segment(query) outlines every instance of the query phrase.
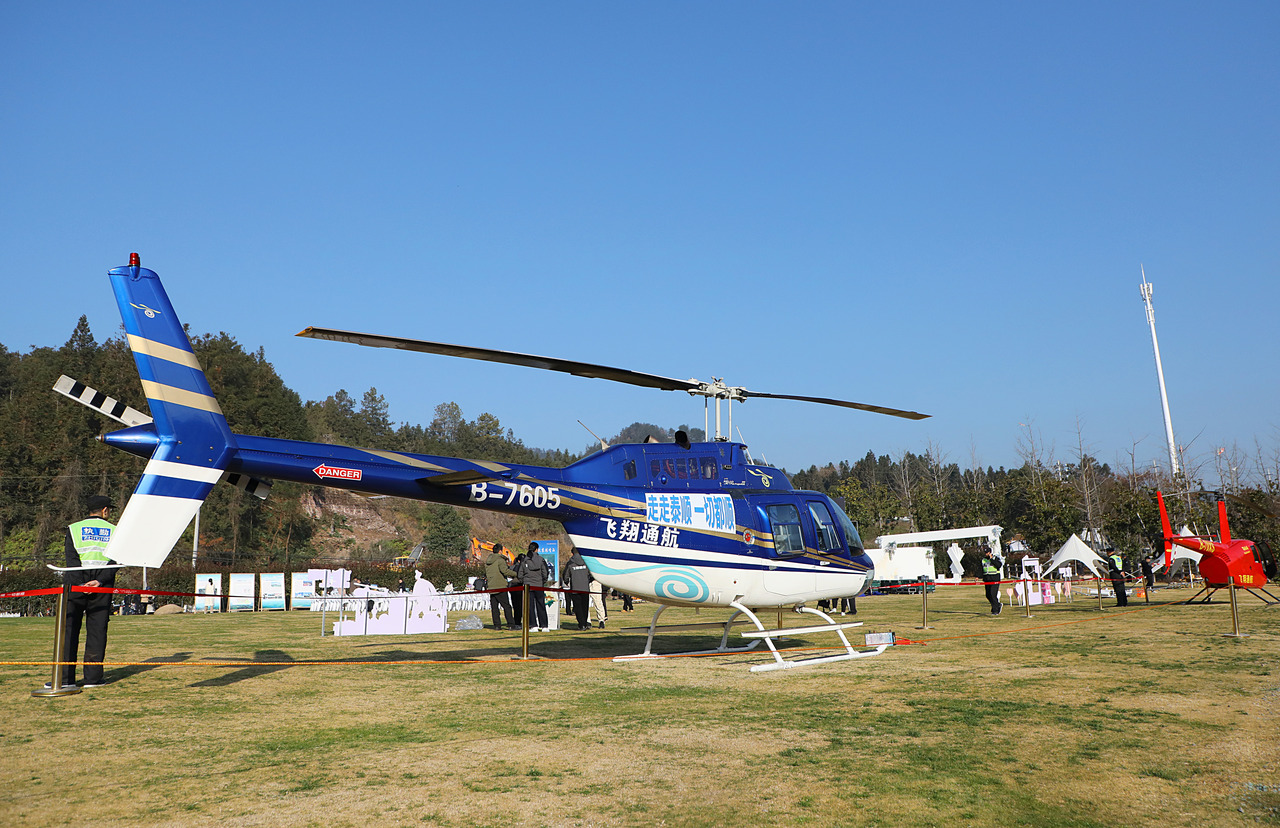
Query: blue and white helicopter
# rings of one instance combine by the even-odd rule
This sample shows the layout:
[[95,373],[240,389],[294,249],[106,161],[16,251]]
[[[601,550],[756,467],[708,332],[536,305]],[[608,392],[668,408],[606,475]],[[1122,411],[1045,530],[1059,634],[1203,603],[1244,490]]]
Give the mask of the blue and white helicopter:
[[[852,523],[839,506],[822,493],[794,490],[782,471],[753,461],[745,445],[720,436],[720,404],[754,397],[818,402],[920,420],[924,414],[826,398],[752,392],[722,383],[681,380],[591,364],[509,352],[309,327],[300,336],[523,365],[667,390],[681,390],[716,401],[716,440],[692,444],[679,433],[676,442],[609,446],[563,469],[394,452],[232,433],[158,277],[132,253],[129,266],[112,269],[109,274],[152,417],[125,407],[64,376],[56,389],[128,425],[99,439],[149,461],[112,537],[108,555],[120,564],[156,567],[164,561],[214,485],[222,479],[265,497],[274,479],[551,519],[561,522],[595,578],[604,585],[657,603],[644,651],[633,658],[651,658],[653,638],[666,605],[734,609],[728,621],[698,626],[724,627],[717,652],[740,652],[766,641],[775,661],[752,669],[775,669],[879,654],[887,645],[855,651],[844,634],[845,625],[805,603],[864,593],[873,576],[873,566]],[[828,630],[838,634],[844,648],[838,655],[785,660],[774,645],[776,636]],[[786,607],[817,615],[822,624],[771,631],[760,621],[758,610]],[[755,629],[742,633],[751,640],[745,647],[728,648],[729,630],[741,614]]]

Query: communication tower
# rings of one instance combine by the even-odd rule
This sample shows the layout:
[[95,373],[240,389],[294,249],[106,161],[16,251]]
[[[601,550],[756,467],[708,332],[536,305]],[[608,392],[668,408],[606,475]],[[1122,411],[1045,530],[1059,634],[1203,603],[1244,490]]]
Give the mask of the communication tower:
[[1153,286],[1145,279],[1145,269],[1140,265],[1143,280],[1140,289],[1145,306],[1147,319],[1151,332],[1157,374],[1164,419],[1165,430],[1169,453],[1171,473],[1176,478],[1180,472],[1180,467],[1171,419],[1154,319],[1154,311],[1151,301]]

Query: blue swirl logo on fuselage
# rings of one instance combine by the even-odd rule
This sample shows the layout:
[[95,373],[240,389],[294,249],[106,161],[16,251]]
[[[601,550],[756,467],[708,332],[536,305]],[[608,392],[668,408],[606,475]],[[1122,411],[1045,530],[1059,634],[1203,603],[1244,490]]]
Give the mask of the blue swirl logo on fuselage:
[[710,589],[704,579],[691,569],[674,569],[661,565],[650,564],[623,568],[609,565],[603,558],[595,555],[584,555],[584,559],[592,573],[615,575],[633,575],[661,570],[655,579],[653,593],[655,597],[692,603],[702,603],[710,599]]
[[654,589],[656,596],[697,603],[705,602],[709,596],[709,587],[704,580],[692,571],[669,571],[656,578]]

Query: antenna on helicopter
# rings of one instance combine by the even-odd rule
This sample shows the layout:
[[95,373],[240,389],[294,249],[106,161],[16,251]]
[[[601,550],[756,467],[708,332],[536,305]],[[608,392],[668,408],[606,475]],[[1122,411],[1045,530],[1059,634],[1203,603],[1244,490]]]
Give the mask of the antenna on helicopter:
[[[749,449],[746,448],[746,442],[741,431],[740,426],[735,430],[737,430],[739,441],[743,446],[744,448],[745,459],[749,464],[756,465]],[[762,452],[762,457],[763,465],[769,465],[767,458]]]
[[577,422],[595,438],[600,443],[602,451],[608,449],[609,445],[601,438],[597,435],[579,419]]

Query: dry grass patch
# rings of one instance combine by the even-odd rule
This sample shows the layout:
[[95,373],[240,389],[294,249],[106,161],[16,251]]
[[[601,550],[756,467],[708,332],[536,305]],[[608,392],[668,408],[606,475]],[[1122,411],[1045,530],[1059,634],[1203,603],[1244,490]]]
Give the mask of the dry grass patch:
[[[1280,716],[1280,610],[1241,604],[1248,640],[1221,637],[1231,626],[1225,607],[1163,607],[1120,615],[1081,603],[1036,609],[1035,618],[986,616],[978,589],[931,598],[933,630],[919,632],[919,597],[895,596],[859,600],[866,631],[891,630],[929,644],[898,647],[875,659],[757,675],[747,671],[763,654],[616,664],[607,657],[639,651],[644,638],[615,632],[536,634],[532,649],[543,661],[512,661],[520,636],[487,630],[416,637],[322,639],[314,613],[114,619],[109,650],[108,687],[57,701],[29,697],[49,668],[0,666],[0,812],[5,826],[112,823],[184,826],[551,825],[853,825],[1220,826],[1280,824]],[[48,619],[0,620],[0,660],[45,660],[52,632]],[[88,766],[106,779],[104,793],[65,793],[66,769]],[[666,637],[690,649],[714,646],[719,638],[691,633]],[[715,613],[672,610],[670,621],[708,620]],[[820,647],[830,642],[813,635],[797,643]]]

